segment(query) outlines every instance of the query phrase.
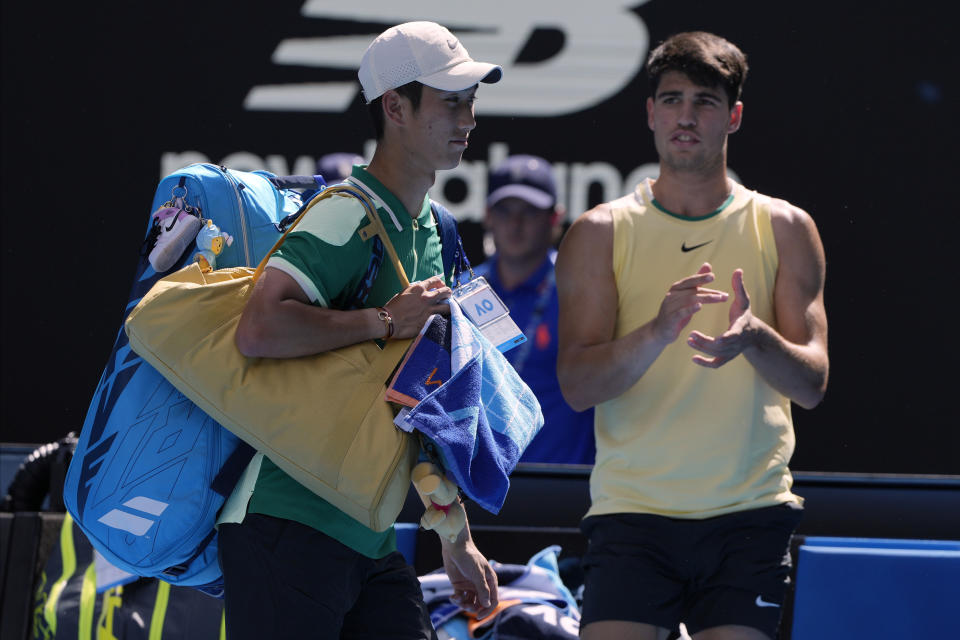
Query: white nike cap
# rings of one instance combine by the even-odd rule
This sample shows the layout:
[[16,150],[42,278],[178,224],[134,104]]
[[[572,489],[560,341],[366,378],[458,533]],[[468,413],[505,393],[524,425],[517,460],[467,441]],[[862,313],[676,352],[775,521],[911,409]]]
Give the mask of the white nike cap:
[[495,83],[501,79],[503,68],[494,64],[474,61],[460,42],[448,29],[434,22],[418,21],[401,24],[387,29],[370,44],[363,56],[358,73],[364,96],[368,104],[385,92],[413,81],[444,91],[461,91],[482,82]]

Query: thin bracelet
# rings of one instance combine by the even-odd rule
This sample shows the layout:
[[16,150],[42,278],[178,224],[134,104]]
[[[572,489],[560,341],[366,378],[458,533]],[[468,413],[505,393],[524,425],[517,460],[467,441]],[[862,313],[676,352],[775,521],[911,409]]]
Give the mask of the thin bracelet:
[[378,318],[385,323],[385,333],[382,339],[385,340],[389,340],[394,334],[394,326],[392,317],[388,310],[383,307],[376,307],[378,314]]

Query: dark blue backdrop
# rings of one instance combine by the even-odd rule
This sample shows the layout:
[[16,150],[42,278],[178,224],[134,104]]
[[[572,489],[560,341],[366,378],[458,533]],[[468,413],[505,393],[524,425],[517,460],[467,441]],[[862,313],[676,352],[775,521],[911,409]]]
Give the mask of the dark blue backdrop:
[[[237,151],[282,156],[292,169],[297,157],[342,150],[362,152],[370,133],[364,108],[356,101],[343,113],[243,111],[242,104],[251,86],[315,78],[351,80],[352,72],[271,64],[277,44],[289,37],[378,32],[383,25],[305,18],[299,1],[264,3],[124,2],[109,0],[98,3],[2,3],[2,353],[2,442],[44,442],[79,426],[118,329],[164,152],[198,150],[217,160]],[[743,129],[730,139],[730,162],[745,185],[789,200],[811,212],[819,226],[828,255],[827,309],[830,321],[831,383],[826,399],[814,412],[796,411],[798,447],[793,466],[800,470],[960,474],[960,433],[953,413],[956,348],[952,335],[952,279],[957,207],[949,196],[957,164],[957,59],[951,24],[930,0],[877,8],[820,1],[794,3],[651,0],[634,8],[655,44],[675,30],[711,29],[740,44],[750,58]],[[465,159],[485,162],[492,142],[507,142],[511,151],[539,154],[561,164],[607,162],[624,175],[655,158],[642,107],[647,89],[641,80],[583,111],[552,117],[483,116],[483,92],[478,105],[481,120]],[[523,48],[526,58],[548,57],[564,44],[563,33],[546,25]],[[454,206],[467,187],[453,179],[443,193]],[[591,204],[605,194],[593,187]]]

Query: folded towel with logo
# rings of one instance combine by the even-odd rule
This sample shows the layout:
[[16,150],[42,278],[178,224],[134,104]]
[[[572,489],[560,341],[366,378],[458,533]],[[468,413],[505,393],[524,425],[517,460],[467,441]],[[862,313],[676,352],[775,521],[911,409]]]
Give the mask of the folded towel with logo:
[[396,425],[407,431],[417,430],[435,445],[447,475],[470,498],[489,511],[497,513],[503,505],[509,485],[509,477],[526,447],[543,425],[543,416],[536,397],[501,353],[462,312],[458,304],[450,299],[451,317],[435,316],[429,320],[411,348],[389,387],[386,398],[410,406],[397,416]]

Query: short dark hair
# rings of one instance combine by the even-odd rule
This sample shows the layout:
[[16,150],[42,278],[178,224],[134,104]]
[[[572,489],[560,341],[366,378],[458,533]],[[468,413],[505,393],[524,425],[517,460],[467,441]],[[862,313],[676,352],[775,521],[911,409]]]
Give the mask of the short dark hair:
[[[381,140],[384,134],[384,128],[385,126],[381,95],[367,105],[373,122],[376,140]],[[412,81],[394,89],[397,93],[409,99],[413,107],[414,111],[418,110],[421,103],[423,84],[417,81]]]
[[663,74],[672,71],[677,71],[686,75],[696,84],[707,87],[722,86],[729,99],[730,108],[740,99],[748,68],[746,56],[738,47],[723,38],[708,32],[696,31],[675,34],[663,42],[650,53],[645,67],[650,83],[652,93],[654,98]]

